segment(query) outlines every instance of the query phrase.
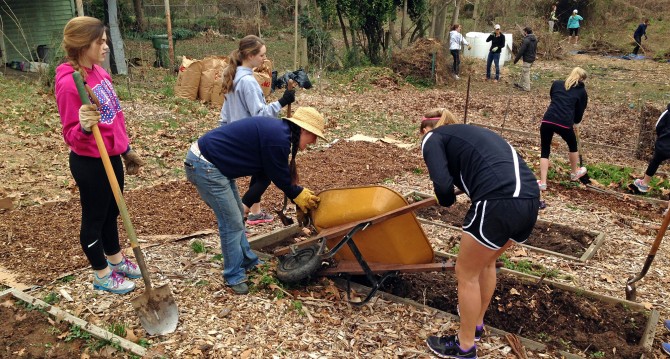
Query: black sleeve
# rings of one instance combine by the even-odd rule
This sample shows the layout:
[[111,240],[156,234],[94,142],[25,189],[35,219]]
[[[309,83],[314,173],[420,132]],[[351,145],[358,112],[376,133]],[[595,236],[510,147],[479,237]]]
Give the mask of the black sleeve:
[[487,37],[486,42],[491,42],[493,40],[494,36],[495,35],[491,34]]
[[656,125],[656,131],[657,135],[661,134],[666,127],[667,127],[669,118],[670,118],[670,111],[666,110],[659,119],[657,124]]
[[577,124],[581,122],[586,108],[588,103],[588,96],[586,91],[584,88],[583,94],[577,103],[576,106],[575,110],[574,123]]
[[435,194],[440,205],[447,207],[451,205],[455,202],[456,197],[454,193],[454,182],[448,170],[448,163],[444,144],[440,137],[434,134],[428,134],[423,143],[423,157],[429,172],[430,177],[433,183]]

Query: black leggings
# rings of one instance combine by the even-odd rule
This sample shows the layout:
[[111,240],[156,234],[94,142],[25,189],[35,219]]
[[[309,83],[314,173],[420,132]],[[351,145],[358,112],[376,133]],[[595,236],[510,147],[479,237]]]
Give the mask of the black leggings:
[[272,181],[264,174],[262,175],[256,175],[251,177],[249,187],[247,191],[242,198],[242,202],[246,207],[250,208],[254,204],[260,202],[262,194],[266,191]]
[[[70,152],[69,163],[71,172],[79,189],[82,213],[80,233],[80,243],[85,254],[94,270],[101,270],[108,266],[105,255],[113,255],[119,253],[120,249],[117,222],[119,212],[101,159],[83,156]],[[119,185],[123,190],[124,178],[121,156],[110,156],[110,159]]]
[[454,74],[458,75],[459,74],[460,66],[460,51],[458,50],[450,50],[450,52],[453,58],[453,65],[452,69]]
[[665,153],[661,153],[656,150],[655,150],[652,158],[649,163],[646,172],[644,173],[650,177],[653,177],[657,171],[661,163],[665,160],[669,159],[670,157],[669,155]]
[[541,143],[541,158],[549,158],[549,157],[553,135],[555,133],[559,134],[563,140],[567,143],[570,152],[577,152],[578,150],[576,136],[574,130],[571,128],[566,128],[555,125],[550,123],[542,122],[540,127]]

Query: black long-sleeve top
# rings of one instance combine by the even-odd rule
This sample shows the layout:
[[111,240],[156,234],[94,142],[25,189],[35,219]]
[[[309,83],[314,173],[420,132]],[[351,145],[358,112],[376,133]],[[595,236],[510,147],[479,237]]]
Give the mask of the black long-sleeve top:
[[667,154],[670,154],[670,104],[668,104],[666,111],[663,112],[659,118],[656,124],[656,131],[657,137],[655,146],[657,151]]
[[[490,50],[490,52],[495,53],[501,53],[502,49],[505,45],[505,37],[502,33],[498,36],[495,36],[495,33],[491,33],[486,40],[486,42],[492,42]],[[497,48],[495,51],[492,49]]]
[[454,186],[458,187],[471,198],[472,202],[492,199],[539,198],[539,189],[534,175],[513,147],[493,131],[475,126],[462,124],[455,124],[436,128],[425,135],[422,141],[422,152],[440,205],[449,206],[455,202]]
[[583,82],[579,82],[568,90],[565,89],[565,81],[558,80],[553,82],[550,91],[551,102],[543,118],[542,122],[548,122],[566,128],[572,128],[574,124],[582,122],[583,115],[588,103],[588,96]]

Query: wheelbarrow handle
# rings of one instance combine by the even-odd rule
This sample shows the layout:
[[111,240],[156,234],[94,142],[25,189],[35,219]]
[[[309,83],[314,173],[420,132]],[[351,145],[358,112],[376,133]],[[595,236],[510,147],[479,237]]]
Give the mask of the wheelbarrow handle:
[[[147,291],[151,291],[152,287],[144,257],[137,240],[137,236],[129,216],[128,210],[107,151],[99,129],[97,124],[92,126],[92,130],[95,140],[98,149],[115,199],[118,207],[137,262],[140,268]],[[88,85],[84,83],[82,76],[78,71],[74,71],[73,78],[82,104],[91,104],[89,96],[100,109],[101,106],[100,101]]]

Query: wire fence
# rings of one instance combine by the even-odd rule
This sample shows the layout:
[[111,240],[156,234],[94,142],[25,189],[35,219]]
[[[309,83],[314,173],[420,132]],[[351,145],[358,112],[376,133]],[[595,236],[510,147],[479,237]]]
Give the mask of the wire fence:
[[[199,3],[195,4],[188,0],[178,1],[172,0],[170,4],[171,17],[176,18],[191,18],[189,19],[204,18],[231,17],[238,16],[249,16],[254,15],[257,11],[258,6],[253,2],[247,2],[246,6],[240,6],[234,3],[230,2],[213,1],[208,3]],[[165,17],[165,6],[163,0],[144,0],[143,5],[144,12],[146,17]]]

